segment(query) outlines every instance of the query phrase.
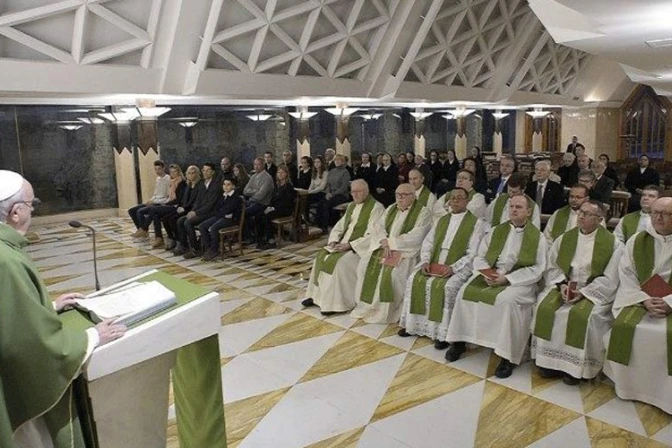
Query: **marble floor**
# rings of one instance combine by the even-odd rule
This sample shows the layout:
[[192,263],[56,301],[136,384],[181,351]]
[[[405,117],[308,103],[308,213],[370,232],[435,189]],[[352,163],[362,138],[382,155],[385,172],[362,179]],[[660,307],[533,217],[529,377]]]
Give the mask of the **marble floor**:
[[[168,252],[132,242],[130,219],[86,222],[98,229],[100,281],[104,286],[155,268],[208,287],[220,293],[222,324],[220,338],[227,435],[230,447],[365,447],[369,448],[472,447],[660,447],[672,445],[672,416],[642,403],[619,400],[607,379],[584,382],[578,387],[565,386],[561,381],[540,378],[529,362],[517,368],[511,378],[502,381],[493,376],[498,360],[491,350],[475,349],[450,366],[425,338],[399,338],[397,325],[371,325],[342,314],[325,319],[316,309],[301,309],[300,300],[308,278],[313,256],[325,240],[316,240],[301,244],[288,243],[277,250],[262,252],[247,250],[244,256],[208,263],[175,257]],[[91,239],[81,232],[63,225],[31,229],[29,252],[36,262],[53,296],[69,291],[92,292]],[[178,447],[173,406],[168,414],[168,447]]]

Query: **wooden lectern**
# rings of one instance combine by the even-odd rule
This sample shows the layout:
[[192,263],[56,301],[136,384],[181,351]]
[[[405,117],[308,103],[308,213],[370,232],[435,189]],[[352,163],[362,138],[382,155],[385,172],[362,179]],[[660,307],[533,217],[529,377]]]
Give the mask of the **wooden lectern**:
[[[165,448],[169,402],[170,371],[175,364],[178,349],[218,334],[220,329],[220,307],[217,293],[211,292],[183,304],[129,330],[122,338],[96,349],[84,369],[83,375],[87,382],[92,412],[100,448],[157,447]],[[141,281],[158,273],[155,269],[146,273],[101,290],[96,294],[103,294],[131,282]]]

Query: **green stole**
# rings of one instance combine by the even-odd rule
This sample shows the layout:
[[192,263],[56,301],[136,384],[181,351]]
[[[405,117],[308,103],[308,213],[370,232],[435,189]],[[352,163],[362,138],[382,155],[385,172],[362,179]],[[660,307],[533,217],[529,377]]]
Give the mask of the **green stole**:
[[[509,273],[516,271],[518,269],[535,265],[539,241],[541,234],[539,230],[528,220],[523,231],[523,237],[520,250],[516,264]],[[493,305],[498,294],[504,290],[507,286],[497,286],[493,287],[489,286],[482,275],[478,275],[466,286],[463,296],[463,300],[475,302],[482,302],[489,305]],[[501,254],[508,238],[512,225],[508,221],[499,225],[493,229],[490,244],[486,253],[485,259],[490,267],[493,268]]]
[[[501,220],[506,203],[509,198],[508,193],[502,193],[496,198],[493,208],[493,215],[491,224],[493,227],[501,224]],[[536,207],[536,202],[532,200],[529,196],[525,195],[528,201],[528,206],[534,211],[534,207]]]
[[426,207],[431,193],[427,187],[423,185],[423,189],[421,193],[418,197],[417,200],[421,205]]
[[[613,326],[606,359],[625,365],[629,364],[636,326],[647,313],[646,309],[641,305],[637,304],[624,308],[616,319]],[[641,232],[636,235],[633,250],[635,268],[640,285],[644,284],[652,275],[655,261],[655,251],[654,238],[647,232]],[[672,315],[668,315],[666,333],[668,369],[668,375],[672,376]],[[672,284],[672,274],[667,282]]]
[[[332,253],[323,248],[317,253],[314,269],[315,269],[314,284],[319,285],[318,281],[320,273],[324,272],[331,275],[334,271],[337,263],[347,252],[338,252]],[[371,213],[376,203],[376,199],[369,195],[362,205],[358,219],[350,236],[346,242],[349,243],[363,237],[366,231],[370,219]],[[344,218],[344,234],[349,227],[356,204],[353,202],[348,205]]]
[[556,212],[553,225],[551,229],[551,236],[552,240],[555,240],[566,231],[567,225],[568,224],[571,211],[570,205],[563,207]]
[[[466,211],[464,216],[453,238],[447,255],[442,264],[451,266],[467,253],[469,242],[477,223],[477,219],[470,211]],[[445,296],[445,286],[449,278],[433,277],[430,290],[430,306],[428,318],[434,322],[442,322]],[[430,277],[424,274],[420,268],[413,277],[411,294],[410,313],[424,315],[426,311],[425,297],[426,285]],[[442,244],[445,239],[452,215],[452,214],[442,216],[437,223],[433,249],[429,263],[440,263],[439,257],[442,249]]]
[[[569,314],[564,344],[580,349],[584,349],[589,318],[594,305],[589,299],[584,298],[571,305]],[[550,341],[556,312],[564,303],[558,287],[551,290],[541,302],[537,310],[534,332],[535,336]],[[613,248],[614,235],[599,225],[596,232],[591,262],[591,273],[587,283],[591,282],[597,277],[602,276],[614,252],[605,249],[609,247]],[[578,242],[579,228],[573,228],[565,233],[560,244],[556,263],[568,280],[570,275],[571,263],[575,255]]]
[[626,242],[636,233],[641,215],[641,210],[628,214],[623,217],[622,224],[622,229]]
[[[394,298],[393,295],[392,276],[393,266],[382,265],[383,253],[383,248],[378,248],[372,254],[366,268],[360,300],[365,303],[372,304],[379,278],[380,278],[380,292],[379,297],[381,303],[392,303]],[[413,203],[405,219],[400,232],[400,235],[410,232],[415,226],[423,207],[416,199]],[[387,215],[385,219],[385,229],[389,238],[389,236],[398,211],[398,205],[394,204],[388,208]]]

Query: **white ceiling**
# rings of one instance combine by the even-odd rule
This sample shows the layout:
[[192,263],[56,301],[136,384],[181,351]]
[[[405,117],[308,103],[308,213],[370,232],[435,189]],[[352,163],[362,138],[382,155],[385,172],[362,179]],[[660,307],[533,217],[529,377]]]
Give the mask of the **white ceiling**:
[[[278,105],[327,104],[346,98],[349,104],[368,105],[441,106],[463,102],[493,105],[553,104],[578,106],[587,101],[598,103],[623,101],[633,86],[619,63],[651,72],[672,60],[640,57],[633,41],[621,37],[630,22],[632,3],[639,3],[639,11],[662,7],[672,2],[621,0],[528,0],[501,0],[0,0],[0,103],[129,104],[139,96],[155,98],[158,103],[246,104],[263,103]],[[632,30],[630,39],[656,35],[665,37],[663,19],[659,31]],[[640,25],[657,14],[649,13],[632,20]]]

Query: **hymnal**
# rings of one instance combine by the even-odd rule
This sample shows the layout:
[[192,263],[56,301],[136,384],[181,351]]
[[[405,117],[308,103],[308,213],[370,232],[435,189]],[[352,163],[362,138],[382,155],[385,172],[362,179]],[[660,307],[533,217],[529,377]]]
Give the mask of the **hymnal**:
[[662,298],[672,294],[672,285],[668,284],[660,275],[655,274],[647,280],[641,287],[642,291],[651,297],[655,297]]
[[428,268],[428,275],[433,276],[440,277],[444,277],[448,276],[450,268],[448,265],[437,263],[430,263],[429,267]]
[[384,265],[393,267],[397,267],[401,261],[401,252],[399,251],[390,251],[390,255],[388,257],[384,257],[382,258],[381,263]]
[[491,280],[493,280],[497,277],[498,273],[496,269],[492,268],[488,268],[486,269],[482,269],[478,271],[485,277]]

